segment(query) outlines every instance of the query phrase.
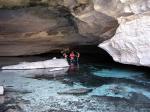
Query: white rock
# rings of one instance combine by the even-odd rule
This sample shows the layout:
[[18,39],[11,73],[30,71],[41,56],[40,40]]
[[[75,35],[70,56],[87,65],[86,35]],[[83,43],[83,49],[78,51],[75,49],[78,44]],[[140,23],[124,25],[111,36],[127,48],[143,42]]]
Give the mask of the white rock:
[[4,87],[2,86],[0,86],[0,95],[3,95],[4,93]]
[[55,57],[53,57],[53,59],[58,59]]
[[33,62],[25,62],[15,65],[5,66],[0,69],[33,69],[48,68],[53,68],[62,67],[60,68],[69,66],[68,61],[67,63],[66,59],[52,59],[50,60],[43,61]]
[[50,71],[57,71],[65,69],[63,68],[54,68],[52,69],[48,70]]
[[116,32],[115,36],[111,39],[104,42],[99,45],[99,47],[103,48],[105,50],[112,56],[115,61],[126,64],[129,64],[141,66],[146,66],[150,67],[150,12],[146,12],[148,13],[138,15],[134,15],[129,17],[120,18],[119,21],[120,25]]

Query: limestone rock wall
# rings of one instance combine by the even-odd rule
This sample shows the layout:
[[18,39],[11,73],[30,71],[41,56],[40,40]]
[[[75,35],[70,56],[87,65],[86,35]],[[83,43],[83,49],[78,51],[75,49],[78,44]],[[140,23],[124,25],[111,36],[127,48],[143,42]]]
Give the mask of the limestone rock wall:
[[0,56],[10,56],[27,55],[31,55],[43,53],[48,52],[52,50],[58,49],[62,46],[73,44],[75,41],[76,43],[80,42],[80,44],[87,43],[85,42],[89,40],[85,40],[82,36],[75,32],[74,27],[69,24],[67,19],[65,17],[57,15],[58,11],[55,12],[55,9],[54,11],[44,7],[32,7],[28,8],[24,8],[12,10],[8,9],[9,10],[0,10]]
[[150,9],[149,4],[150,4],[149,0],[0,0],[0,56],[10,56],[31,55],[45,53],[54,50],[61,49],[65,47],[80,45],[96,45],[102,42],[111,38],[115,35],[116,30],[119,26],[117,18],[122,17],[120,16],[127,17],[136,14],[140,13],[144,13]]
[[105,50],[112,56],[115,61],[126,64],[130,64],[140,66],[146,66],[150,67],[150,25],[150,1],[146,0],[140,0],[136,2],[132,1],[126,1],[128,2],[122,0],[122,2],[126,3],[131,2],[130,7],[130,9],[128,6],[128,12],[132,12],[134,14],[125,16],[118,17],[118,20],[119,26],[117,30],[115,35],[110,39],[100,44],[99,47],[103,48]]
[[0,0],[0,56],[11,56],[30,55],[39,54],[49,52],[53,50],[61,49],[67,47],[81,45],[96,45],[101,42],[107,39],[111,38],[115,31],[118,26],[117,20],[113,17],[111,17],[105,14],[98,12],[94,10],[93,1],[89,0],[6,0]]

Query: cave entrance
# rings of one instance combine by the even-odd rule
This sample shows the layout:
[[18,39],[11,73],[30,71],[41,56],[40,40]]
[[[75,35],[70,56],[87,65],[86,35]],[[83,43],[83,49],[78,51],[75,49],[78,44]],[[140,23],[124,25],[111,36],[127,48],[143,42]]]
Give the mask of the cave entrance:
[[111,63],[109,62],[113,63],[114,62],[111,56],[104,50],[100,48],[95,45],[87,45],[83,46],[77,46],[72,49],[74,49],[80,52],[81,54],[81,60],[80,58],[81,62],[89,62],[100,63],[104,62],[102,63]]
[[[95,45],[79,45],[81,46],[76,46],[70,47],[70,50],[74,50],[79,52],[81,56],[80,58],[80,62],[83,63],[89,63],[87,62],[91,63],[89,62],[94,63],[103,63],[101,62],[106,63],[114,63],[114,62],[112,58],[107,52],[100,48]],[[55,50],[48,53],[42,54],[39,56],[48,57],[46,58],[51,58],[55,57],[60,58],[62,57],[61,50]]]

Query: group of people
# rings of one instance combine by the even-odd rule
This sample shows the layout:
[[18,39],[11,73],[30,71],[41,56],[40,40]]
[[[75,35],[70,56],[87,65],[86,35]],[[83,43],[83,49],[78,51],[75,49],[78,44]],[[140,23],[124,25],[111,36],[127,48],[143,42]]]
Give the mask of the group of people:
[[70,65],[73,64],[78,64],[78,61],[80,56],[79,52],[76,51],[64,50],[60,53],[62,53],[64,58],[67,60]]

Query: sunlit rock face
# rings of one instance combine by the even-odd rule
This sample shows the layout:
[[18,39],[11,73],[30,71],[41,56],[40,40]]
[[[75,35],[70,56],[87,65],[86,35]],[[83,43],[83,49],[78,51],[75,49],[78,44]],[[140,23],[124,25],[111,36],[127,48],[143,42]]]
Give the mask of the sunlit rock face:
[[142,14],[134,15],[127,17],[122,17],[118,19],[120,25],[116,32],[115,36],[111,39],[106,41],[98,46],[104,49],[112,56],[115,61],[122,63],[135,65],[142,66],[148,66],[150,67],[150,28],[150,12],[149,12]]
[[116,18],[122,16],[127,16],[129,15],[141,13],[149,10],[150,8],[150,1],[148,0],[93,0],[95,1],[94,3],[94,7],[96,11],[101,12],[108,15],[116,17]]
[[[97,39],[104,41],[102,40],[110,39],[115,33],[116,29],[118,26],[117,18],[123,16],[127,16],[135,14],[144,12],[150,9],[150,4],[149,0],[108,0],[77,0],[76,5],[75,3],[73,8],[72,4],[70,8],[71,12],[76,19],[77,20],[75,20],[80,34],[85,36],[88,37],[88,36],[93,37],[100,37]],[[71,1],[69,0],[64,0],[67,1]]]
[[[117,30],[115,35],[112,38],[112,39],[106,41],[100,44],[99,47],[103,48],[105,50],[112,56],[115,61],[126,64],[129,64],[141,66],[150,66],[150,49],[149,51],[150,43],[149,45],[150,39],[149,40],[150,32],[149,34],[150,26],[150,1],[148,0],[117,0],[115,1],[121,6],[117,9],[114,10],[121,12],[116,14],[115,14],[110,11],[109,15],[117,15],[115,16],[118,20],[119,26]],[[102,9],[98,7],[95,9],[99,10]],[[105,10],[104,13],[107,13]],[[122,7],[121,9],[120,11],[120,7]]]

